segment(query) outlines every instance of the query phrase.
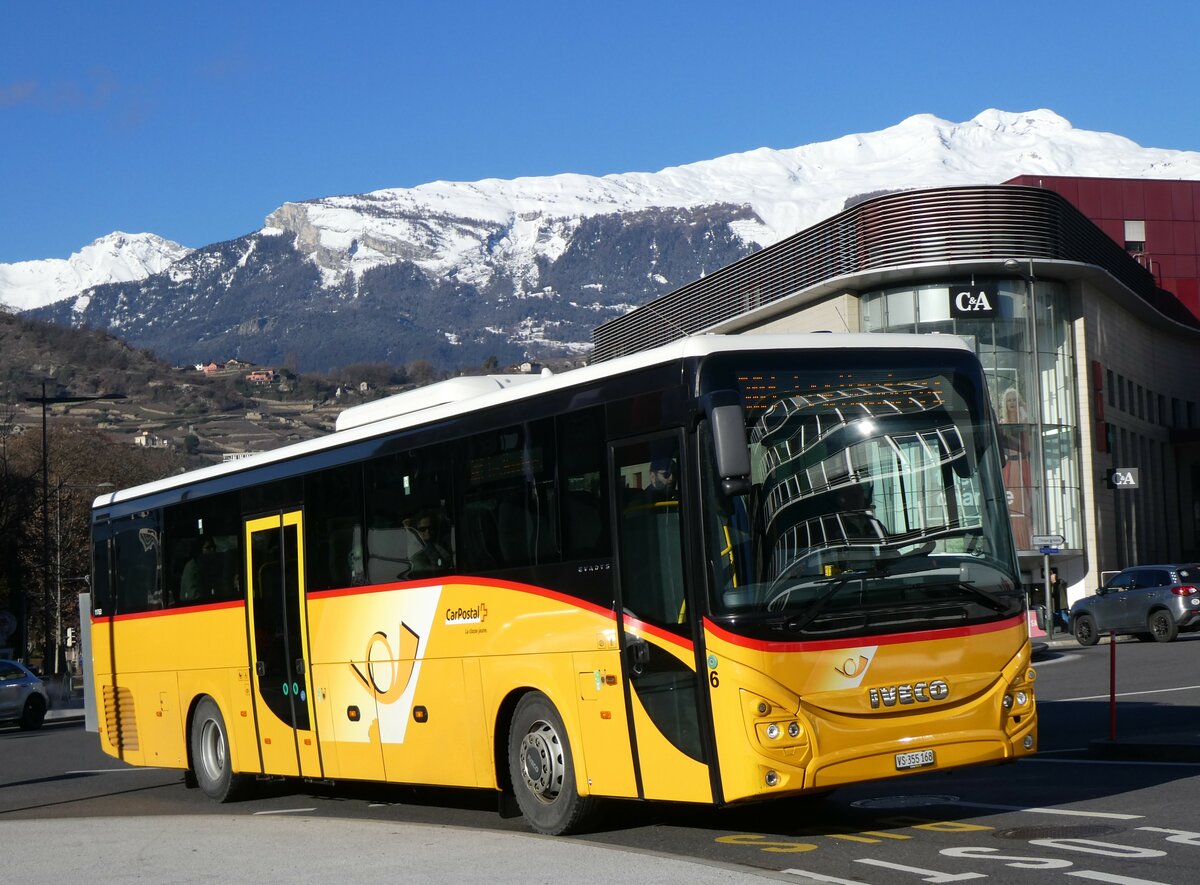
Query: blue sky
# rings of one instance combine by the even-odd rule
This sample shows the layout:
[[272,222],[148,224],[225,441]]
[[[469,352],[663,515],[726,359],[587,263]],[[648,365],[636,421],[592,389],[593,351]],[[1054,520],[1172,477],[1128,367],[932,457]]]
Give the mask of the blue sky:
[[1146,146],[1200,151],[1200,64],[1196,49],[1200,3],[1181,2],[875,2],[569,2],[271,2],[0,2],[0,262],[65,256],[110,231],[153,232],[193,247],[249,233],[282,202],[427,182],[572,173],[648,171],[761,147],[787,148],[890,126],[917,112],[962,122],[991,106],[1012,112],[1048,107],[1082,128],[1116,132]]

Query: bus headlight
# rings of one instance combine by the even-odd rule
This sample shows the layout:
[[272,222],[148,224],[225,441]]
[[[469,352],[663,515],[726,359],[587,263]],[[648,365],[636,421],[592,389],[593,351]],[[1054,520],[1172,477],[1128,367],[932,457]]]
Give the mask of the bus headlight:
[[769,739],[774,740],[778,739],[781,731],[777,723],[770,723],[766,729],[766,734]]

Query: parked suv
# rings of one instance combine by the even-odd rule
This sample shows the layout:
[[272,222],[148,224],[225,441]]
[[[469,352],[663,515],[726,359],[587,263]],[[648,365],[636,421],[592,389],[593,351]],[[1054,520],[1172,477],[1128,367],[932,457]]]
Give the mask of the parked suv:
[[21,663],[15,661],[0,659],[0,723],[15,721],[19,723],[21,728],[28,730],[37,729],[42,726],[48,707],[48,697],[42,680]]
[[1083,598],[1071,606],[1069,619],[1070,629],[1079,643],[1086,646],[1094,645],[1100,636],[1114,631],[1120,634],[1131,634],[1142,640],[1173,641],[1180,631],[1200,629],[1200,564],[1167,564],[1138,566],[1125,569],[1108,580],[1094,595]]

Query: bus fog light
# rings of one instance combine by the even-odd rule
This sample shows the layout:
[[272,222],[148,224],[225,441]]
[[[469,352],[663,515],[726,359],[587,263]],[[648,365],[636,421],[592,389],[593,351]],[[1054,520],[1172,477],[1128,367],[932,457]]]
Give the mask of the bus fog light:
[[757,710],[760,715],[766,715],[770,711],[770,707],[764,702],[759,702],[757,706]]
[[1003,699],[1002,704],[1005,709],[1011,709],[1013,705],[1013,700],[1012,696],[1006,694]]
[[778,739],[781,731],[777,723],[770,723],[766,729],[766,734],[769,739],[774,740]]
[[1028,750],[1033,748],[1034,744],[1033,736],[1029,735],[1025,737],[1023,742],[1024,748]]
[[1017,704],[1022,706],[1026,704],[1028,700],[1027,694],[1023,691],[1019,691],[1016,695],[1016,700]]
[[779,776],[776,771],[770,770],[765,774],[765,782],[767,786],[772,787],[776,786],[779,782]]
[[793,722],[788,725],[788,733],[789,737],[793,738],[797,738],[800,734],[800,728],[798,722]]

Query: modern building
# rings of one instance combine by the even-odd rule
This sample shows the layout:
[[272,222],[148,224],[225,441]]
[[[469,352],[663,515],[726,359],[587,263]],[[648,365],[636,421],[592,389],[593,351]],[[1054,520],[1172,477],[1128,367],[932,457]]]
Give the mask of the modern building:
[[[1067,582],[1070,601],[1094,591],[1107,574],[1131,564],[1200,558],[1200,304],[1193,304],[1200,219],[1200,182],[1116,182],[1022,178],[1023,183],[904,191],[874,197],[595,329],[594,359],[601,360],[661,344],[686,334],[843,331],[953,334],[968,340],[986,368],[1008,460],[1005,468],[1009,507],[1026,582],[1041,586],[1045,554],[1040,536],[1062,535],[1050,562]],[[1113,486],[1110,475],[1117,467],[1138,483]],[[1172,216],[1160,220],[1164,198]]]

